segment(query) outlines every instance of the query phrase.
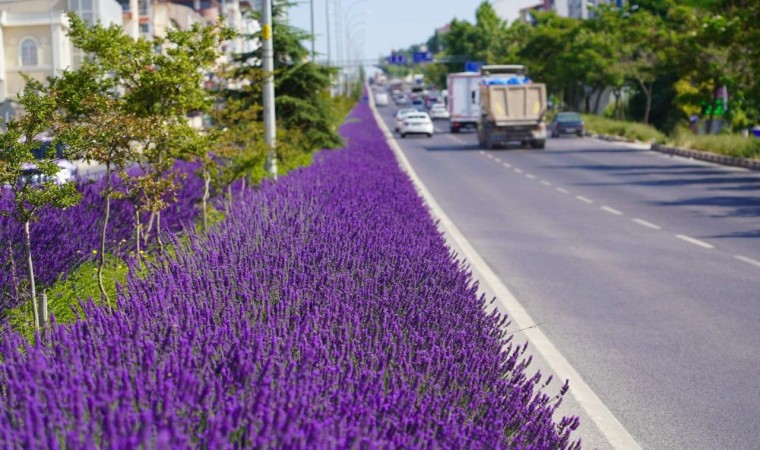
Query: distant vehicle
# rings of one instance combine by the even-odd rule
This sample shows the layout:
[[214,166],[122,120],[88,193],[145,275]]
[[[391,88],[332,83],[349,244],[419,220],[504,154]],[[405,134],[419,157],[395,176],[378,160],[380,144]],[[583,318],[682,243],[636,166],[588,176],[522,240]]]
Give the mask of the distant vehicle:
[[420,86],[424,84],[424,75],[420,74],[415,74],[413,77],[414,84],[419,85],[421,85]]
[[407,115],[402,122],[399,131],[402,138],[404,138],[410,134],[420,134],[427,135],[430,139],[433,135],[434,129],[433,123],[427,113],[423,112],[418,112]]
[[420,112],[415,108],[403,108],[398,110],[395,116],[395,132],[399,132],[402,124],[407,115],[414,114]]
[[424,100],[418,97],[412,100],[411,106],[415,108],[419,111],[422,112],[426,112],[427,110]]
[[551,136],[556,138],[563,134],[574,134],[580,137],[584,136],[584,127],[585,125],[581,116],[576,112],[560,112],[555,118],[550,127],[551,131]]
[[387,93],[385,92],[376,92],[375,95],[375,102],[377,106],[387,106],[389,103],[389,97]]
[[40,184],[44,182],[51,181],[60,184],[76,180],[78,171],[76,165],[64,157],[66,147],[61,144],[56,145],[54,149],[52,147],[52,138],[45,138],[40,141],[40,145],[31,151],[36,160],[51,160],[59,167],[59,171],[51,177],[43,175],[35,163],[24,164],[23,169],[22,179],[28,180],[33,184]]
[[450,132],[457,133],[463,129],[473,129],[477,128],[480,112],[480,99],[479,84],[483,77],[479,73],[469,72],[451,73],[447,78],[448,86],[447,92],[448,98],[448,105],[450,117]]
[[404,105],[409,103],[408,96],[407,98],[406,94],[401,93],[396,97],[395,101],[397,105]]
[[449,119],[450,115],[448,110],[445,105],[441,103],[437,103],[437,104],[432,105],[429,114],[432,120],[440,119]]
[[515,142],[540,149],[545,147],[546,135],[546,126],[543,120],[547,108],[546,85],[539,83],[534,83],[524,75],[525,67],[521,65],[493,65],[481,67],[482,80],[480,86],[480,119],[478,125],[478,142],[481,147],[490,148],[503,143]]

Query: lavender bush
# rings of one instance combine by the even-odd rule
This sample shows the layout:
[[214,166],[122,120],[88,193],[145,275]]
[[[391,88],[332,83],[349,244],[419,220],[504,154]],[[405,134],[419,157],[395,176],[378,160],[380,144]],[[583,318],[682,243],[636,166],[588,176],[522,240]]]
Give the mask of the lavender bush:
[[[47,209],[41,215],[41,219],[31,225],[32,247],[37,283],[43,286],[48,286],[67,274],[75,267],[94,257],[93,250],[99,247],[98,227],[102,217],[103,201],[101,194],[102,182],[82,183],[79,187],[83,194],[82,201],[76,206],[65,210]],[[19,304],[26,293],[23,287],[28,281],[23,248],[23,227],[10,217],[0,215],[0,318],[9,309]],[[203,182],[195,173],[197,165],[179,161],[175,169],[184,175],[177,197],[178,201],[170,206],[162,215],[162,230],[171,233],[176,232],[192,224],[199,213],[197,205],[202,195]],[[134,208],[125,200],[112,202],[111,213],[112,218],[108,232],[109,247],[112,252],[127,252],[133,248]],[[0,192],[0,211],[10,211],[11,201],[6,192]]]
[[540,393],[540,377],[527,374],[524,349],[509,341],[504,317],[485,313],[485,298],[478,297],[470,275],[453,257],[407,177],[399,169],[365,105],[359,105],[343,131],[350,144],[345,151],[319,153],[314,165],[245,194],[228,219],[208,234],[176,242],[176,256],[155,263],[146,277],[132,277],[118,296],[118,308],[113,312],[90,303],[84,305],[86,318],[66,327],[54,324],[40,344],[32,345],[11,332],[3,336],[0,369],[0,447],[49,448],[376,448],[566,448],[580,445],[569,440],[577,418],[553,419],[557,401]]

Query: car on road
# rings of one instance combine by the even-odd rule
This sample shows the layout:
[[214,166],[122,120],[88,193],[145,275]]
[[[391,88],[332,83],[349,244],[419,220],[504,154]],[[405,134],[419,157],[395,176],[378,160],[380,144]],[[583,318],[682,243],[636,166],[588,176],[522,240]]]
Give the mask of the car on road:
[[399,93],[399,94],[395,96],[395,103],[398,105],[405,105],[409,103],[407,95],[403,93]]
[[580,137],[584,136],[584,122],[580,114],[576,112],[567,111],[558,113],[550,126],[551,133],[551,137],[558,137],[564,134],[574,134]]
[[427,112],[427,108],[426,108],[424,100],[420,98],[416,98],[412,100],[411,105],[413,107],[417,109],[418,111],[423,112]]
[[441,103],[437,103],[431,107],[429,114],[432,120],[443,119],[447,120],[451,117],[447,107]]
[[415,108],[402,108],[397,111],[395,118],[395,132],[399,132],[401,126],[405,118],[410,114],[418,113],[419,111]]
[[403,139],[408,135],[413,134],[423,134],[430,138],[433,136],[434,130],[433,123],[429,116],[426,112],[416,112],[405,116],[398,131]]
[[389,103],[389,97],[387,93],[385,92],[376,92],[375,95],[375,102],[377,106],[387,106]]

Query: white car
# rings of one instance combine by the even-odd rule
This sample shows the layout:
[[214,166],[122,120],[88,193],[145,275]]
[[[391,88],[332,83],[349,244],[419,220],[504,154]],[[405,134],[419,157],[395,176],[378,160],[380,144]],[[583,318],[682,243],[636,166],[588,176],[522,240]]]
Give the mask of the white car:
[[438,104],[434,104],[431,108],[429,113],[432,120],[439,119],[444,119],[449,120],[450,116],[449,112],[445,105],[440,103]]
[[428,114],[424,112],[417,112],[406,116],[402,122],[399,131],[402,138],[404,138],[410,134],[422,134],[427,135],[430,139],[433,135],[434,129],[433,123]]
[[399,132],[401,126],[404,120],[407,115],[420,112],[415,108],[402,108],[397,111],[395,118],[395,132]]

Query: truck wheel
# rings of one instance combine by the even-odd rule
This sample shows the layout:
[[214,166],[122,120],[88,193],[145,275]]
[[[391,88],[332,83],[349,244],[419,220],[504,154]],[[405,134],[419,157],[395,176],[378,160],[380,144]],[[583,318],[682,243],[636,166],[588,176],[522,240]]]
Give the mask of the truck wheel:
[[401,136],[402,138],[406,138],[406,133],[401,133]]
[[531,142],[531,146],[536,149],[544,149],[545,147],[545,141],[541,140],[542,141],[533,141]]
[[460,129],[458,128],[450,127],[450,129],[451,133],[455,134],[459,133]]
[[428,133],[427,137],[430,138],[432,138],[433,137],[433,133]]

